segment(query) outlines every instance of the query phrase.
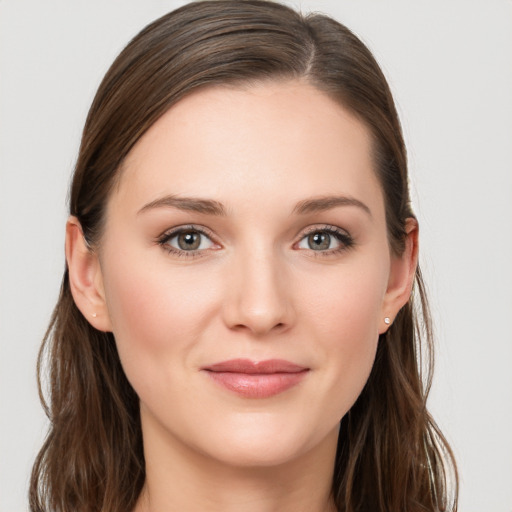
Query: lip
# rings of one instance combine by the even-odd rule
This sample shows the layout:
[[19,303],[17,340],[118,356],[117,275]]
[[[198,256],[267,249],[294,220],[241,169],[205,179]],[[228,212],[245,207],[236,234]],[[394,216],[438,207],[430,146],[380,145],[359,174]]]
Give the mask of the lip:
[[281,393],[300,383],[309,372],[309,368],[284,360],[276,359],[261,361],[254,361],[247,359],[234,359],[207,366],[201,369],[218,384],[231,391],[245,398],[267,398]]

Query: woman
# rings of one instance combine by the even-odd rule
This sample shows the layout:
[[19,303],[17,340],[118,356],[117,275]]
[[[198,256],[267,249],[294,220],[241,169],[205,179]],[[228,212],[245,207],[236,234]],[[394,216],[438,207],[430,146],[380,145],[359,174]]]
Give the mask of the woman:
[[[449,474],[456,474],[450,448],[425,409],[431,375],[422,376],[420,338],[424,333],[428,362],[431,354],[430,324],[417,260],[418,226],[410,207],[405,149],[391,94],[379,67],[363,44],[343,26],[321,14],[303,17],[281,4],[259,1],[221,1],[190,3],[147,26],[120,54],[102,82],[88,116],[72,185],[66,244],[67,267],[60,296],[41,354],[49,359],[51,379],[50,432],[34,466],[31,487],[31,510],[116,511],[214,510],[231,511],[431,511],[456,509],[456,491],[448,487]],[[413,283],[419,305],[413,304]]]

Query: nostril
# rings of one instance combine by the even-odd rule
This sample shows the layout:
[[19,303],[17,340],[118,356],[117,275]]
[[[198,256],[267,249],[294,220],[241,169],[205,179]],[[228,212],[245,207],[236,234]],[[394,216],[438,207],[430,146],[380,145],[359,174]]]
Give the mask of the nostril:
[[257,335],[263,335],[267,334],[271,332],[278,332],[282,331],[286,329],[287,324],[283,322],[279,322],[272,326],[269,324],[262,325],[254,323],[239,323],[232,326],[231,329],[237,331],[249,331]]
[[256,267],[249,273],[244,266],[239,273],[233,273],[232,280],[228,285],[229,290],[222,304],[222,316],[225,323],[229,328],[240,332],[249,331],[259,337],[267,333],[281,333],[288,329],[294,321],[294,316],[292,304],[288,295],[288,287],[282,282],[284,278],[277,279],[274,275],[275,271],[270,272],[271,269]]

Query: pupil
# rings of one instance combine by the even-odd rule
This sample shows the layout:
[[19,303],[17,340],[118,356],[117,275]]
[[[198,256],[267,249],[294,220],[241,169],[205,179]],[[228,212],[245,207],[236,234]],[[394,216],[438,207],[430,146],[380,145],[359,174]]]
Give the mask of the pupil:
[[317,233],[319,232],[309,235],[308,240],[310,248],[315,250],[324,249],[328,249],[330,244],[330,235],[323,233]]
[[186,250],[193,250],[198,248],[200,244],[200,237],[198,233],[192,232],[187,232],[181,234],[178,238],[178,244],[181,249]]

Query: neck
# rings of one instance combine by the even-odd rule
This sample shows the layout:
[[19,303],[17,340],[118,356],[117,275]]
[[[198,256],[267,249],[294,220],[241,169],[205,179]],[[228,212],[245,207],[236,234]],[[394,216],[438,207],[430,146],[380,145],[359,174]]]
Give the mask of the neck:
[[337,431],[333,431],[321,444],[310,451],[279,465],[259,467],[235,466],[214,459],[174,440],[166,433],[165,443],[155,435],[144,435],[144,448],[146,464],[146,482],[134,512],[171,512],[183,510],[194,512],[334,512],[336,508],[332,501],[331,492],[337,437]]

